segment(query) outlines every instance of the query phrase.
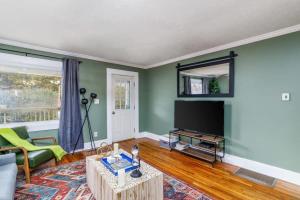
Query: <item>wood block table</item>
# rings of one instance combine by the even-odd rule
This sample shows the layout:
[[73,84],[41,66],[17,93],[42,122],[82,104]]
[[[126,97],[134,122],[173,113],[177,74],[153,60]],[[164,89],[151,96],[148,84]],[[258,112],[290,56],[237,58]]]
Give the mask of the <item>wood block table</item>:
[[[142,161],[140,169],[143,175],[139,178],[133,178],[130,176],[130,172],[126,173],[126,183],[124,187],[119,187],[117,183],[117,176],[115,176],[102,164],[100,160],[96,160],[96,156],[90,156],[86,158],[86,167],[87,183],[96,200],[163,200],[163,173]],[[120,150],[122,152],[129,155],[126,151]]]

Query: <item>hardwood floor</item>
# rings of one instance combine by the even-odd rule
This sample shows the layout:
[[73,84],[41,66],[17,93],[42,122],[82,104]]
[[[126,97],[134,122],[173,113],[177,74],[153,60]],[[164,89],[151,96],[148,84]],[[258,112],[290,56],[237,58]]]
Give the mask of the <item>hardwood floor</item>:
[[[165,173],[174,177],[201,191],[215,199],[241,199],[245,200],[250,199],[263,199],[267,200],[280,199],[300,199],[300,186],[278,180],[274,188],[263,186],[234,175],[233,172],[238,169],[238,167],[224,163],[216,163],[212,169],[211,165],[201,161],[184,155],[174,151],[171,152],[166,149],[160,148],[158,142],[147,138],[142,138],[140,139],[134,139],[120,142],[120,147],[129,152],[132,146],[132,145],[138,143],[140,148],[140,157],[146,162],[159,169]],[[73,155],[67,155],[59,164],[63,164],[83,159],[87,156],[93,154],[90,152],[80,152]]]

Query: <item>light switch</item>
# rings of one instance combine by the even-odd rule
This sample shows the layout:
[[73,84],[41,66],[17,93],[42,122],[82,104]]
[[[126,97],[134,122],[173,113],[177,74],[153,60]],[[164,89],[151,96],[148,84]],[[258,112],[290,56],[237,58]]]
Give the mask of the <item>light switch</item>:
[[99,104],[100,102],[100,100],[98,99],[94,99],[94,104]]
[[290,93],[282,93],[282,101],[290,101]]
[[98,137],[98,132],[96,130],[94,133],[94,137]]

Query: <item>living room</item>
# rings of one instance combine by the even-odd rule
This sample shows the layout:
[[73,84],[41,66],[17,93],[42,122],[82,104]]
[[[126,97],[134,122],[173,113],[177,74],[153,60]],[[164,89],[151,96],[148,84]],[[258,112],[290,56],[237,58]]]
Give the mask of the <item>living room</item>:
[[274,0],[243,2],[232,0],[224,2],[214,1],[193,1],[189,2],[171,1],[89,1],[28,1],[4,0],[0,9],[0,200],[19,199],[167,199],[300,199],[300,160],[298,148],[300,141],[298,116],[299,104],[298,75],[300,71],[300,2],[296,0]]

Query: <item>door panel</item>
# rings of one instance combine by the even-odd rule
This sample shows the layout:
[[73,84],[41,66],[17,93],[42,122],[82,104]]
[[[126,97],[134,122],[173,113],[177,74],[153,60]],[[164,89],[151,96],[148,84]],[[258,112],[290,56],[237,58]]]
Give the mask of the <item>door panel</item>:
[[112,138],[113,142],[127,139],[135,137],[134,136],[134,98],[134,82],[132,77],[127,76],[113,75],[112,78],[112,134]]

